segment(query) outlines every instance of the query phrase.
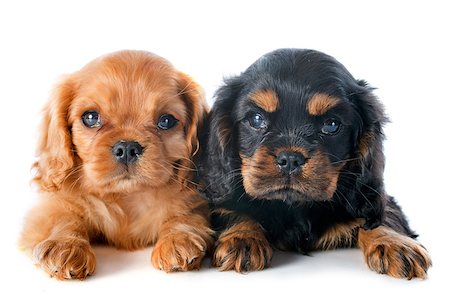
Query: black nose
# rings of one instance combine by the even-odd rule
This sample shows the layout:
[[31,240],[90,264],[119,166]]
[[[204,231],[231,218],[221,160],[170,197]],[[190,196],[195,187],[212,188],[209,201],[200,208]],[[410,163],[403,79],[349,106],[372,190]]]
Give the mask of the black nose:
[[128,165],[138,160],[143,151],[143,147],[138,143],[134,141],[119,141],[113,146],[112,151],[113,155],[116,159],[119,162]]
[[292,173],[297,173],[305,162],[305,157],[301,154],[299,153],[283,151],[278,154],[276,159],[277,161],[278,166],[283,173],[294,174]]

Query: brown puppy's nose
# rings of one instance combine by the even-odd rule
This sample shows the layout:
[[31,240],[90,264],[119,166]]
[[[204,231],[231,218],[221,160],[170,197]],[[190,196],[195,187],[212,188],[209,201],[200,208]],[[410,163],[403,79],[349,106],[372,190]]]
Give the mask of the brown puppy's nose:
[[278,166],[283,173],[289,174],[293,174],[298,172],[303,164],[305,163],[305,157],[301,154],[299,153],[283,151],[278,154],[276,159]]
[[143,147],[137,142],[133,141],[119,141],[113,146],[112,151],[113,155],[116,159],[119,162],[126,165],[132,164],[138,160],[143,151]]

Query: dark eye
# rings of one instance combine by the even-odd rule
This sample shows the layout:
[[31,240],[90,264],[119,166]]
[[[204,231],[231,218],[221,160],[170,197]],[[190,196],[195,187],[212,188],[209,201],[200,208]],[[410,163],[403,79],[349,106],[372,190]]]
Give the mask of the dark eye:
[[101,125],[101,119],[100,114],[96,111],[90,110],[92,111],[86,111],[82,116],[82,120],[83,124],[87,127],[92,128],[100,127]]
[[336,134],[340,130],[341,124],[337,119],[331,118],[333,119],[327,119],[324,123],[322,127],[321,132],[327,135],[332,135]]
[[172,115],[168,114],[164,114],[160,116],[160,117],[157,125],[159,129],[165,130],[169,129],[176,125],[176,123],[179,121]]
[[257,113],[250,115],[248,119],[250,126],[254,128],[255,129],[263,129],[267,128],[267,124],[264,118],[261,114]]

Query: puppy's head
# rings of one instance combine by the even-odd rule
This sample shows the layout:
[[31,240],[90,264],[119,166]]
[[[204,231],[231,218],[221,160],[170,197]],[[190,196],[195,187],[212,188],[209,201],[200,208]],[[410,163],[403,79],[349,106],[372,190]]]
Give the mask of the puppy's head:
[[184,74],[176,70],[168,61],[151,53],[135,51],[123,51],[101,57],[93,61],[77,72],[68,76],[57,86],[51,99],[44,111],[44,118],[42,134],[38,149],[37,175],[35,179],[43,190],[58,190],[65,184],[72,186],[77,183],[83,189],[103,192],[128,192],[137,190],[143,186],[157,187],[178,179],[182,181],[191,167],[191,157],[197,148],[197,127],[205,114],[206,108],[199,86]]
[[317,51],[305,50],[282,49],[263,56],[238,77],[227,80],[225,85],[218,91],[209,122],[210,131],[207,146],[211,155],[206,155],[209,169],[205,172],[208,192],[213,200],[220,201],[229,196],[235,186],[241,183],[246,193],[254,198],[293,202],[330,200],[337,191],[339,180],[345,178],[346,174],[357,173],[363,178],[379,177],[382,173],[384,160],[381,152],[382,126],[385,120],[381,106],[365,82],[355,80],[344,66],[331,57]]

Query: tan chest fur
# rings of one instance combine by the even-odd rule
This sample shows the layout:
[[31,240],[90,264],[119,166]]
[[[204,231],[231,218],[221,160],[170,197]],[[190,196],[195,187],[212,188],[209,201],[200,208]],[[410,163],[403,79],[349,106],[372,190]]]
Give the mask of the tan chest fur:
[[169,189],[165,188],[163,193],[161,189],[144,190],[140,192],[121,196],[100,198],[92,195],[84,196],[85,202],[90,206],[85,208],[88,222],[94,232],[100,232],[106,239],[110,243],[120,248],[129,249],[135,249],[144,247],[153,243],[157,240],[159,231],[164,222],[182,212],[184,207],[179,203],[180,190],[175,188]]

